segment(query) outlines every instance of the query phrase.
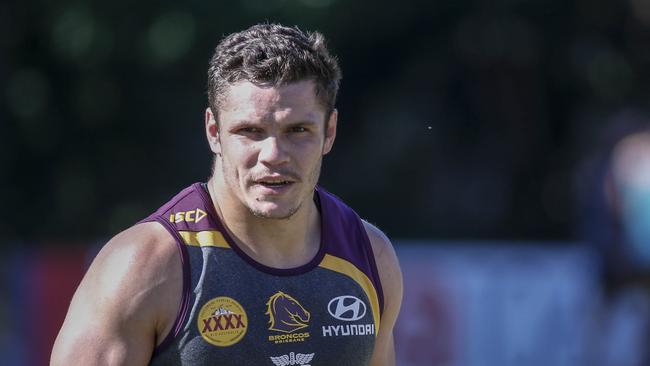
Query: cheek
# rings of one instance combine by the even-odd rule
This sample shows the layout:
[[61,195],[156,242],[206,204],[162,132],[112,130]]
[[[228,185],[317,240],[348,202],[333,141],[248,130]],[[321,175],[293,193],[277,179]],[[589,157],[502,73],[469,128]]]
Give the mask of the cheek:
[[314,179],[314,175],[318,174],[320,170],[320,162],[322,156],[318,153],[310,151],[297,157],[296,166],[303,176],[310,181]]
[[224,145],[222,147],[224,163],[230,170],[239,171],[245,171],[253,168],[256,164],[256,156],[254,148],[250,146],[243,146],[240,144],[234,143],[236,144]]
[[323,139],[314,138],[308,140],[297,142],[295,145],[295,149],[298,153],[297,155],[299,159],[304,161],[311,160],[316,160],[322,157],[323,153],[324,143]]

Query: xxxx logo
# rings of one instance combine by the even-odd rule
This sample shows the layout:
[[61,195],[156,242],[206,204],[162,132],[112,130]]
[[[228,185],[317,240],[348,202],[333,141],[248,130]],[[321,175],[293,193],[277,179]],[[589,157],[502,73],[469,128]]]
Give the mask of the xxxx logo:
[[232,314],[227,312],[223,310],[218,310],[214,315],[206,319],[202,319],[203,325],[202,333],[218,331],[219,330],[225,330],[245,328],[245,325],[242,319],[244,314]]
[[248,325],[248,321],[246,313],[242,306],[232,298],[226,297],[217,297],[204,304],[199,313],[197,323],[197,327],[204,340],[213,345],[223,347],[232,345],[240,341],[244,336],[247,330]]

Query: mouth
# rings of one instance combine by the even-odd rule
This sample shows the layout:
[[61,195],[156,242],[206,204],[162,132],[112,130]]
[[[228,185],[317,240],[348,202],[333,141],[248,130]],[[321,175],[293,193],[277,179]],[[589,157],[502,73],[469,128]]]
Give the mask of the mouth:
[[281,177],[265,177],[254,181],[255,185],[262,187],[264,192],[270,194],[277,194],[283,192],[293,185],[296,181]]
[[287,186],[293,184],[293,182],[284,180],[286,181],[257,181],[256,183],[263,186],[270,188],[277,188]]

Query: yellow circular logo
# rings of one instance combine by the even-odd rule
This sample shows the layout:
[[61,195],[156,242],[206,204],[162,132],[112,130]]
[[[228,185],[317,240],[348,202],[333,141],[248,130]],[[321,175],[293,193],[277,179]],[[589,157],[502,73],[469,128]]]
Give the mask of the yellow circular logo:
[[248,321],[246,313],[242,306],[234,299],[227,297],[217,297],[204,304],[199,313],[197,323],[198,330],[204,339],[211,344],[222,347],[230,346],[240,341],[244,336],[247,330],[248,325]]

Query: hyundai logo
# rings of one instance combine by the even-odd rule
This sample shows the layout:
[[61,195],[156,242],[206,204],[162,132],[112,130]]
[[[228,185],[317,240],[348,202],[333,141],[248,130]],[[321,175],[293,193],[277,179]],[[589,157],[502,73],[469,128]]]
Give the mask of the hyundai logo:
[[366,306],[363,301],[353,296],[346,295],[333,298],[328,304],[328,311],[334,318],[345,321],[355,321],[363,318],[366,313]]

